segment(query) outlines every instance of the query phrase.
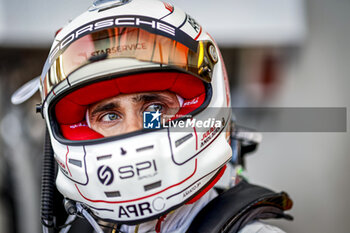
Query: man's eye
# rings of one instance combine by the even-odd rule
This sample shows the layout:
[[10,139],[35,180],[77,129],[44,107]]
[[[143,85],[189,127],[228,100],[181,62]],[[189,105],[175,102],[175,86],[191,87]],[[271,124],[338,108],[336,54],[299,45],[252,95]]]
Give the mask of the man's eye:
[[152,104],[148,106],[145,110],[145,111],[154,112],[158,111],[161,112],[163,111],[163,106],[159,104]]
[[108,122],[108,121],[112,121],[116,120],[120,118],[118,114],[114,113],[108,113],[104,115],[101,119],[101,121]]

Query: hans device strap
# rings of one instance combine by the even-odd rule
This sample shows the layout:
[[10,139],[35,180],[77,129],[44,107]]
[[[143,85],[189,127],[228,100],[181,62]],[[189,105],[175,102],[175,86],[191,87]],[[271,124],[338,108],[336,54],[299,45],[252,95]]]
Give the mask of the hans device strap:
[[233,233],[237,232],[250,222],[254,220],[276,218],[283,218],[291,221],[293,217],[283,212],[292,208],[293,202],[285,192],[277,193],[265,188],[255,185],[250,184],[246,181],[243,180],[237,185],[223,193],[214,199],[204,208],[203,208],[195,218],[186,233],[216,233],[218,232]]

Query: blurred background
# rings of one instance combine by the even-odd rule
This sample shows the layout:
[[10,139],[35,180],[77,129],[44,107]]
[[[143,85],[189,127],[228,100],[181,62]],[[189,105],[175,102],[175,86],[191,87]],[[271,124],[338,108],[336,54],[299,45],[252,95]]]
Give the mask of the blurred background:
[[[233,107],[350,107],[350,80],[348,76],[350,72],[350,0],[249,0],[224,0],[218,1],[196,0],[173,0],[170,1],[188,12],[216,39],[222,50],[230,78]],[[25,103],[18,106],[11,105],[10,96],[18,87],[40,74],[55,32],[75,16],[88,8],[92,1],[86,0],[55,0],[0,0],[0,233],[40,233],[39,203],[40,199],[41,161],[44,130],[44,123],[40,115],[35,114],[35,104],[41,102],[38,94]],[[350,136],[348,132],[263,132],[263,141],[257,152],[249,156],[246,161],[247,175],[251,182],[266,186],[277,191],[286,190],[294,200],[294,207],[291,212],[295,218],[294,222],[276,221],[271,222],[288,232],[346,233],[350,231],[349,211],[350,183],[350,159],[348,154],[350,147]]]

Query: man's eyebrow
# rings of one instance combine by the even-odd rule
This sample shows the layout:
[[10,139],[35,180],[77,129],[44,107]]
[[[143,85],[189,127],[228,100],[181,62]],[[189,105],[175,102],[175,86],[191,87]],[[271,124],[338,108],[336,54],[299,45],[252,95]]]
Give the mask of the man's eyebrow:
[[98,106],[91,112],[91,116],[93,117],[94,116],[98,113],[100,112],[109,111],[119,107],[119,104],[114,102],[110,103],[109,103]]
[[133,102],[144,102],[148,103],[146,102],[157,101],[168,101],[172,99],[170,99],[158,94],[141,94],[139,95],[138,95],[132,98]]

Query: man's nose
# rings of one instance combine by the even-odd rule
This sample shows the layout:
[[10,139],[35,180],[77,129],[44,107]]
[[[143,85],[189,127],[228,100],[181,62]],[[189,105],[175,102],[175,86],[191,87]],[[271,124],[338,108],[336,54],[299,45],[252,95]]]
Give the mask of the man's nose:
[[139,130],[141,129],[143,125],[142,120],[143,119],[141,115],[139,114],[133,113],[126,116],[124,122],[125,122],[124,133],[128,133]]

